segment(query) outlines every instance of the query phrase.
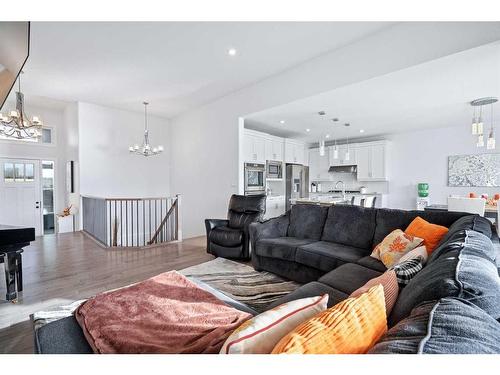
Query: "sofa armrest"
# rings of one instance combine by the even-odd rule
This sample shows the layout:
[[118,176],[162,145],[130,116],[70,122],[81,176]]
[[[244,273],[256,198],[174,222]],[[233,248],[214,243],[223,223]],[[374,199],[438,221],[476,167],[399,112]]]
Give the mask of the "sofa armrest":
[[266,221],[262,222],[257,222],[250,224],[249,228],[250,240],[253,249],[255,243],[260,239],[265,238],[272,238],[283,237],[287,235],[288,228],[289,224],[289,214],[288,212],[278,217],[270,219]]

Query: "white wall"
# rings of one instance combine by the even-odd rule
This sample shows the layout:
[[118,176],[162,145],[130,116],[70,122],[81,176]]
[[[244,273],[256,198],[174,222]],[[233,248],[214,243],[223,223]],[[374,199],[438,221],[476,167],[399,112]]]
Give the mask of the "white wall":
[[[0,157],[26,159],[47,160],[51,160],[55,162],[56,174],[56,187],[54,204],[56,213],[61,211],[66,205],[65,172],[66,155],[64,129],[65,125],[64,118],[64,112],[62,105],[60,109],[35,106],[29,105],[28,100],[25,107],[27,115],[38,115],[42,120],[45,126],[55,129],[52,134],[55,139],[54,145],[36,144],[13,140],[0,140]],[[4,113],[10,108],[15,108],[15,103],[7,102],[4,106]]]
[[448,156],[454,155],[475,154],[490,152],[499,152],[498,145],[496,151],[489,151],[484,148],[478,149],[475,145],[475,141],[467,124],[461,127],[454,126],[394,135],[386,137],[392,141],[391,156],[389,166],[391,177],[389,184],[388,205],[392,208],[414,209],[417,195],[417,182],[429,182],[431,203],[446,204],[448,196],[454,194],[465,195],[471,192],[492,194],[500,192],[500,188],[474,187],[447,187],[448,167]]
[[148,122],[150,141],[153,146],[163,145],[165,150],[161,155],[146,157],[130,154],[127,149],[130,145],[142,143],[144,128],[144,114],[114,109],[92,104],[78,102],[78,126],[80,189],[81,195],[104,197],[165,197],[170,195],[170,139],[169,120],[152,116],[148,116]]
[[500,39],[499,24],[485,23],[478,28],[477,24],[451,23],[441,24],[403,23],[382,31],[348,46],[326,54],[211,103],[172,119],[172,192],[183,194],[183,228],[185,237],[189,237],[204,234],[203,218],[212,217],[225,217],[229,196],[238,191],[238,136],[238,117],[364,80],[405,68]]

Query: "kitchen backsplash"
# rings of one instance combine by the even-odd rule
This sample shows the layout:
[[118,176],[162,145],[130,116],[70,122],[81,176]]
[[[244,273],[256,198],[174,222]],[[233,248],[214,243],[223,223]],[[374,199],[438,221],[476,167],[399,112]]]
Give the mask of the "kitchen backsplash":
[[321,181],[321,192],[327,192],[330,190],[334,190],[334,187],[337,181],[343,181],[345,185],[345,190],[358,190],[362,186],[367,187],[368,192],[375,192],[383,194],[388,194],[388,182],[385,181],[381,182],[361,182],[356,179],[357,175],[354,173],[330,173],[331,177],[332,175],[331,181]]

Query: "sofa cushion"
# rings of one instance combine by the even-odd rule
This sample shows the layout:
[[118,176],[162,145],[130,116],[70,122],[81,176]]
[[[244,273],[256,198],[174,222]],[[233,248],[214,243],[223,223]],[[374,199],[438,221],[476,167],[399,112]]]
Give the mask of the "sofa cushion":
[[494,261],[495,257],[495,251],[490,240],[483,234],[473,231],[456,232],[455,237],[462,233],[462,238],[455,238],[444,247],[438,250],[439,254],[433,254],[426,267],[415,276],[401,292],[389,320],[390,324],[394,325],[408,315],[413,308],[424,301],[431,301],[446,297],[455,297],[467,300],[481,308],[496,319],[500,318],[500,278]]
[[371,256],[365,256],[357,261],[356,263],[373,270],[381,272],[385,272],[387,269],[385,265],[379,260]]
[[492,237],[492,226],[491,222],[487,219],[481,216],[477,215],[468,215],[460,218],[453,223],[449,228],[448,232],[441,241],[440,244],[446,243],[454,233],[461,231],[469,230],[473,230],[481,233],[490,238]]
[[328,207],[318,205],[302,204],[292,205],[290,216],[290,224],[288,232],[288,236],[295,237],[302,239],[320,240],[328,211]]
[[418,211],[416,210],[410,211],[395,209],[387,209],[377,209],[376,218],[376,226],[373,241],[374,246],[381,242],[389,233],[396,229],[405,229],[418,216],[431,223],[448,227],[450,227],[455,221],[464,216],[471,215],[464,213],[443,211]]
[[273,308],[287,302],[294,300],[303,298],[316,296],[320,296],[324,294],[328,294],[329,296],[327,307],[330,307],[335,305],[339,302],[347,298],[348,298],[348,294],[337,290],[325,284],[315,281],[303,285],[301,287],[277,300],[270,305],[269,308]]
[[328,285],[338,290],[347,294],[351,294],[351,293],[365,284],[371,279],[380,275],[382,273],[353,263],[349,263],[341,266],[321,277],[318,281]]
[[238,229],[228,228],[230,227],[221,226],[223,227],[217,227],[212,230],[209,235],[211,242],[220,245],[230,247],[238,246],[242,244],[242,231]]
[[321,239],[324,241],[328,241],[342,244],[359,248],[368,249],[372,249],[373,238],[376,222],[376,209],[345,205],[334,205],[330,207]]
[[375,354],[414,354],[419,353],[442,354],[500,354],[500,324],[485,312],[473,304],[464,300],[453,298],[444,298],[438,301],[428,302],[413,309],[410,315],[389,330],[369,352]]
[[298,246],[306,245],[315,241],[307,239],[301,239],[293,237],[281,237],[279,238],[275,238],[263,239],[259,240],[256,244],[255,253],[260,256],[281,259],[291,261],[295,261],[295,257],[296,251]]
[[340,244],[323,241],[318,241],[307,245],[301,246],[297,249],[295,260],[297,262],[327,272],[332,270],[343,264],[355,262],[366,254],[366,250]]

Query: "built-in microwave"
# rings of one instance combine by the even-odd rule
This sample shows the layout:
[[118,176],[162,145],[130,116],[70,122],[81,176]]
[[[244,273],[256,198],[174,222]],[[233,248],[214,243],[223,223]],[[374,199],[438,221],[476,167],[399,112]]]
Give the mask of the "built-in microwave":
[[266,178],[271,179],[280,179],[283,177],[282,172],[282,162],[276,161],[267,161],[266,166]]
[[265,194],[265,171],[266,169],[264,164],[249,163],[245,163],[244,168],[245,190],[245,195]]

